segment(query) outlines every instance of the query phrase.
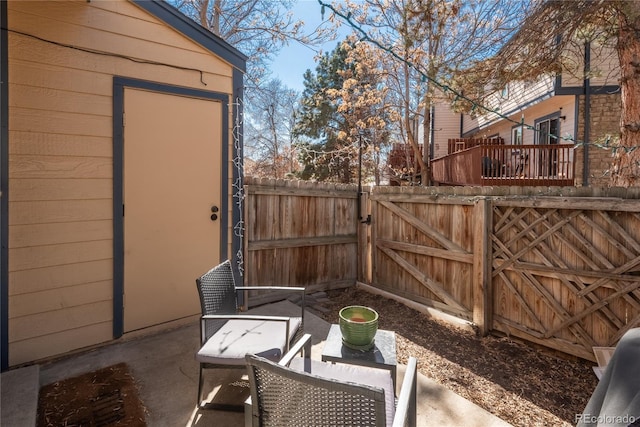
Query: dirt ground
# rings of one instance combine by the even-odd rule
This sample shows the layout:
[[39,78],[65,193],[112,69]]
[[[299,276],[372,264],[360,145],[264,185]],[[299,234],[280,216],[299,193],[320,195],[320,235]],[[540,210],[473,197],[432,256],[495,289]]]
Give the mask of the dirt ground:
[[544,349],[535,348],[510,338],[491,336],[478,338],[475,334],[429,317],[398,302],[351,287],[344,290],[327,291],[329,302],[324,302],[323,307],[329,311],[320,315],[327,321],[337,324],[339,308],[349,305],[364,305],[375,309],[379,314],[379,328],[396,331],[399,363],[406,363],[409,355],[418,358],[418,368],[421,373],[515,426],[575,426],[575,416],[582,412],[597,383],[592,367],[592,362],[570,357],[565,358]]

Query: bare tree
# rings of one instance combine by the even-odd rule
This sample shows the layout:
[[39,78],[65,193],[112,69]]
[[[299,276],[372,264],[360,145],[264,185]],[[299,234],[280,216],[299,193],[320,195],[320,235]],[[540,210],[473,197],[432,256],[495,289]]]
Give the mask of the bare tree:
[[[467,67],[470,61],[493,54],[499,45],[514,32],[523,2],[513,3],[507,0],[367,0],[363,3],[346,1],[344,6],[335,4],[332,8],[357,29],[365,40],[372,42],[385,52],[388,83],[395,93],[396,106],[403,119],[397,122],[398,134],[413,150],[417,164],[413,170],[421,169],[423,176],[428,176],[428,145],[431,125],[429,113],[433,102],[438,84],[447,85],[460,70]],[[413,125],[417,119],[422,119],[424,152],[420,150],[417,128]],[[427,180],[423,178],[422,183],[427,185]]]
[[293,145],[292,134],[295,119],[294,114],[298,100],[298,94],[293,90],[285,87],[279,79],[274,79],[269,81],[257,95],[245,104],[245,152],[250,161],[246,163],[251,167],[246,173],[255,176],[277,178],[284,178],[293,173],[297,172],[299,168],[296,151]]
[[316,28],[305,30],[303,21],[295,18],[290,10],[297,1],[291,0],[175,0],[175,4],[183,12],[248,56],[247,66],[246,85],[249,91],[248,96],[253,96],[252,89],[260,87],[268,73],[268,66],[283,46],[292,43],[300,43],[314,47],[335,37],[334,25],[326,22]]
[[245,110],[243,116],[244,120],[245,168],[248,174],[281,178],[298,167],[289,132],[293,118],[291,109],[295,103],[296,95],[280,81],[269,80],[269,66],[284,45],[291,43],[301,43],[313,49],[324,42],[335,38],[335,29],[340,23],[323,22],[316,28],[304,28],[304,22],[294,17],[290,10],[297,0],[173,0],[180,10],[248,56],[244,85]]

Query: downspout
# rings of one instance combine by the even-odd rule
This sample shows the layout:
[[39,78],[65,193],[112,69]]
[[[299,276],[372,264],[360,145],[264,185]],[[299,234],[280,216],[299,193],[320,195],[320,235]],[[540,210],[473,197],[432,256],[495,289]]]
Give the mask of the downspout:
[[583,178],[582,186],[589,186],[589,180],[590,165],[589,154],[590,128],[590,99],[591,95],[590,74],[590,42],[585,42],[584,65],[584,94],[585,98],[584,115],[584,133],[583,137],[584,143]]
[[[429,164],[431,164],[431,161],[434,157],[435,134],[435,125],[434,127],[435,119],[435,107],[433,104],[430,109],[430,116],[431,114],[430,122],[431,124],[430,129],[430,133],[429,156]],[[431,167],[429,167],[429,172],[431,169]]]
[[0,4],[0,111],[0,326],[0,371],[8,370],[9,360],[9,354],[8,347],[9,341],[8,278],[8,182],[9,178],[8,171],[8,94],[8,53],[7,14],[7,2],[3,0]]

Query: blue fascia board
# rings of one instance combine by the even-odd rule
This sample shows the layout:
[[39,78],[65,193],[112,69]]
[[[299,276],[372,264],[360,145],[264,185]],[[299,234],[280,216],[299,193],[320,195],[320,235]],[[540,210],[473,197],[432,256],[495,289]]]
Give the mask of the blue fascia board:
[[243,72],[246,72],[246,66],[247,56],[242,53],[224,40],[210,31],[199,25],[176,8],[163,0],[130,0],[135,4],[164,22],[170,26],[207,49]]

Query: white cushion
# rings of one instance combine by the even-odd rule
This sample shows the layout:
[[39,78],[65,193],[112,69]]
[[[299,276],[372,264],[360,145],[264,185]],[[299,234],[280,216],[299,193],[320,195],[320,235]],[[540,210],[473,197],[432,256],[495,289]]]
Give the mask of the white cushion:
[[332,364],[300,357],[296,357],[291,361],[290,368],[296,370],[306,372],[318,376],[343,382],[348,382],[363,385],[371,386],[383,389],[385,394],[385,405],[386,425],[390,427],[393,423],[393,419],[395,411],[395,392],[390,371],[386,370],[355,365],[338,363]]
[[291,318],[289,324],[289,337],[285,337],[286,327],[286,322],[282,321],[262,320],[247,320],[235,319],[227,321],[202,347],[196,354],[196,360],[201,363],[228,365],[245,365],[245,354],[254,354],[277,362],[285,352],[287,341],[291,340],[301,324],[301,318]]

